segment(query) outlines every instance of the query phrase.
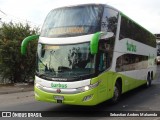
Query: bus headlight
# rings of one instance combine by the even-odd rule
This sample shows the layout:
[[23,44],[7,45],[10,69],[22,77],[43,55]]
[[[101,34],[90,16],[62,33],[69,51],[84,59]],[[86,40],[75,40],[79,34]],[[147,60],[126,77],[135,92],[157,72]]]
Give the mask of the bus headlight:
[[86,91],[90,89],[90,87],[89,86],[85,86],[84,89]]
[[95,83],[90,85],[78,88],[76,89],[81,92],[87,91],[94,88],[98,86],[101,81],[99,81]]

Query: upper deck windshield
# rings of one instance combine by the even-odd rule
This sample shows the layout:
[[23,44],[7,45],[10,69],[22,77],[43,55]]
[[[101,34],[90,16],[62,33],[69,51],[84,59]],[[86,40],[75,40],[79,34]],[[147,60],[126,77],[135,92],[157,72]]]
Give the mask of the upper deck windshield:
[[37,66],[37,71],[39,75],[43,75],[52,78],[58,77],[61,78],[70,78],[82,76],[90,75],[94,73],[95,66],[94,57],[90,54],[89,47],[89,41],[88,43],[84,43],[72,45],[46,45],[40,44],[38,45]]
[[103,11],[103,7],[99,5],[86,5],[82,6],[69,7],[59,8],[51,11],[48,15],[46,19],[42,28],[41,35],[43,37],[67,37],[81,35],[90,34],[100,31],[100,23]]

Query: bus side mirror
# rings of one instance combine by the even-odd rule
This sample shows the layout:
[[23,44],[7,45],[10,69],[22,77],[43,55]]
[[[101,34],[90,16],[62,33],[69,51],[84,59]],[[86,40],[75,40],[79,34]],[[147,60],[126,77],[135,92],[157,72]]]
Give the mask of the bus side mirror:
[[98,50],[98,46],[99,40],[101,33],[102,32],[98,32],[94,34],[90,42],[90,51],[92,55],[97,54]]
[[29,36],[24,39],[21,44],[21,54],[24,55],[26,54],[26,49],[29,42],[33,40],[37,40],[39,37],[39,35],[31,35],[33,36]]
[[108,34],[108,32],[98,32],[94,34],[90,42],[90,51],[92,55],[97,54],[98,50],[98,44],[100,39],[104,39],[109,37],[114,35],[112,34]]

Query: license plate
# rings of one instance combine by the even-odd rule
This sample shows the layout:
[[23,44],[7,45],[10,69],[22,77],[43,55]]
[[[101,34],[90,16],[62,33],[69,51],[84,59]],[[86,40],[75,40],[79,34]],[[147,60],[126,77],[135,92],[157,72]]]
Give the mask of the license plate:
[[64,96],[54,96],[54,99],[57,100],[64,100]]

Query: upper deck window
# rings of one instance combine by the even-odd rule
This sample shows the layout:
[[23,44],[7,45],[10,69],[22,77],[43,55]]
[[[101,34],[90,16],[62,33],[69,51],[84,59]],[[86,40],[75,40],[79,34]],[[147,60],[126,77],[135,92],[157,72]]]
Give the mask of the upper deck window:
[[41,36],[46,37],[67,37],[81,35],[90,34],[100,31],[100,23],[103,11],[101,6],[97,5],[85,5],[83,6],[79,6],[69,7],[59,8],[51,11],[48,15],[46,19],[42,28],[41,35]]

